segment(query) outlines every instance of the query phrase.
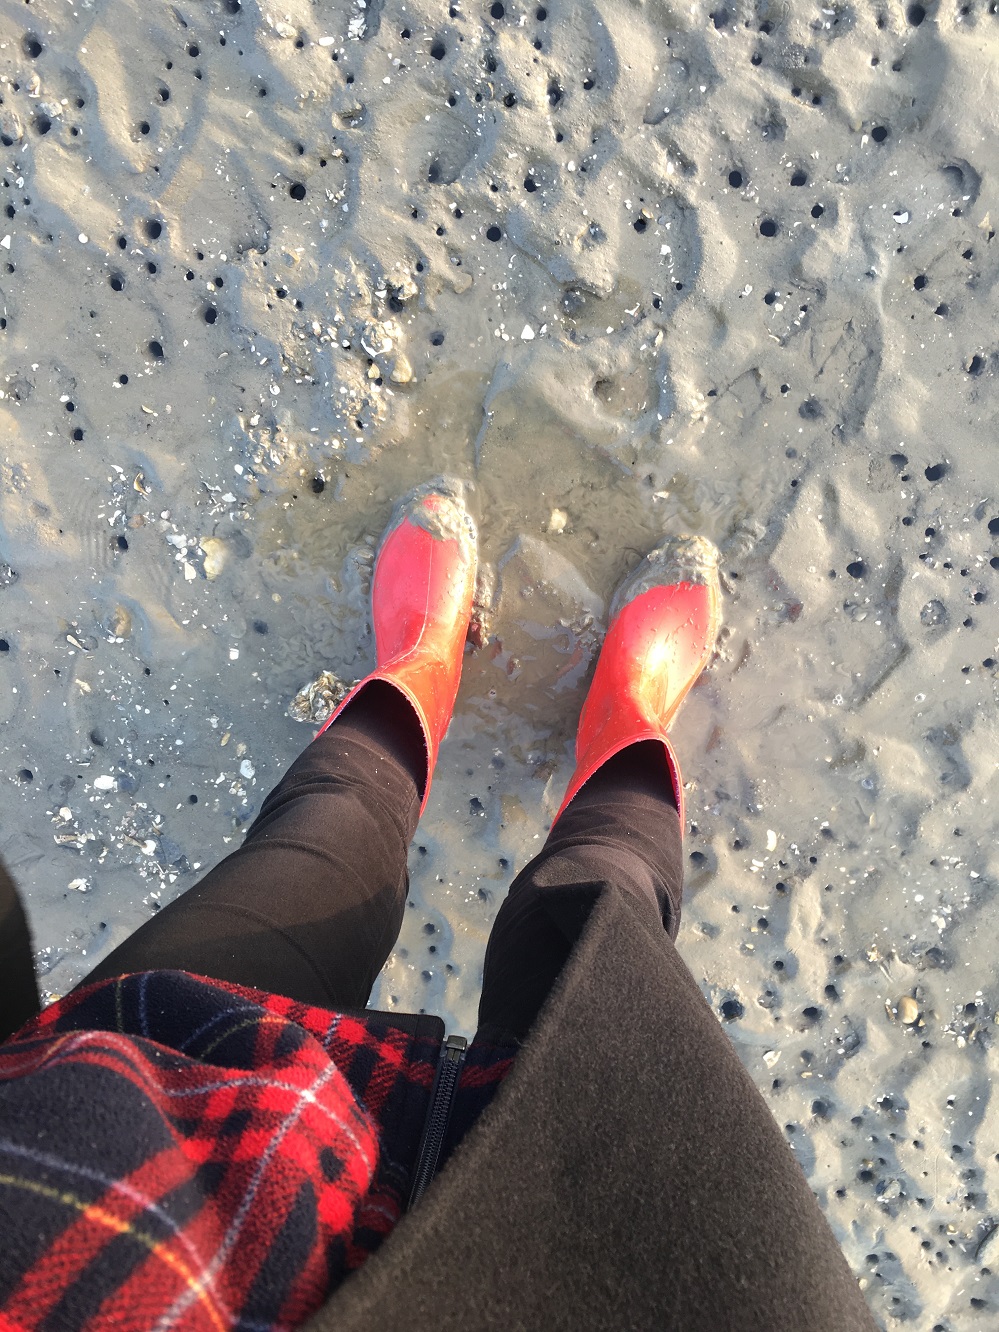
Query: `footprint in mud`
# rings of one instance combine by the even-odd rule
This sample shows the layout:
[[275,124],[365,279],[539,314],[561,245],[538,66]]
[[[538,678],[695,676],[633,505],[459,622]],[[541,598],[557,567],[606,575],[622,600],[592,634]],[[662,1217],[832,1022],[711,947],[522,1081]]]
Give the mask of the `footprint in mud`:
[[435,103],[426,109],[431,112],[430,119],[424,119],[422,103],[419,116],[413,116],[407,143],[407,153],[411,161],[425,163],[425,178],[430,185],[452,185],[474,160],[481,141],[457,113],[445,112]]

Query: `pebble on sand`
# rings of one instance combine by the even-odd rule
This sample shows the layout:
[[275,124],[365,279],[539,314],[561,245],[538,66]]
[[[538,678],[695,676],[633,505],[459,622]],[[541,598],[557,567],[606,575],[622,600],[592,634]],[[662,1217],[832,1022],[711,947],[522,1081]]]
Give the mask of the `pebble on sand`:
[[898,1019],[903,1025],[913,1025],[918,1021],[920,1014],[919,1005],[915,998],[909,995],[903,995],[896,1002],[895,1008]]

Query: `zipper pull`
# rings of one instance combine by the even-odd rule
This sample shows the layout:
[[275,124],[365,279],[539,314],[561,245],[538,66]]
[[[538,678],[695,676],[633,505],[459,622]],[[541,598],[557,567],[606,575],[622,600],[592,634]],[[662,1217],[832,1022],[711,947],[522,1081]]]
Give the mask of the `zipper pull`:
[[407,1210],[412,1208],[426,1189],[436,1173],[462,1066],[467,1048],[467,1039],[457,1035],[448,1035],[443,1042],[429,1105]]

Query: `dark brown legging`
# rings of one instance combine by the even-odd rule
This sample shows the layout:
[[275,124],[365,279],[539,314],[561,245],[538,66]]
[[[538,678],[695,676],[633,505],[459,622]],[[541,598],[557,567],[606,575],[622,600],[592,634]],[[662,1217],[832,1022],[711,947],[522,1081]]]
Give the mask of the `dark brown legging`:
[[[407,852],[419,815],[422,746],[415,718],[404,699],[388,685],[374,684],[298,758],[264,802],[241,847],[101,961],[85,982],[141,970],[182,969],[333,1008],[362,1009],[400,931],[408,890]],[[479,1019],[491,1036],[524,1038],[573,944],[543,909],[546,886],[610,880],[628,892],[652,899],[674,937],[678,927],[682,872],[679,818],[657,746],[644,744],[630,748],[582,789],[551,833],[541,853],[517,876],[494,922],[486,954]]]

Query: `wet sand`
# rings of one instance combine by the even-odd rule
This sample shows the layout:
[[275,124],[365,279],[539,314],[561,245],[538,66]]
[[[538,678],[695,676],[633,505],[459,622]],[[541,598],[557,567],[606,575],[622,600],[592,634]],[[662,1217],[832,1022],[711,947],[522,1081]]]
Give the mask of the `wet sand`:
[[484,941],[510,878],[539,847],[571,772],[573,728],[615,585],[665,533],[702,532],[722,548],[726,618],[716,661],[687,701],[674,733],[688,787],[688,878],[679,948],[783,1126],[883,1326],[979,1332],[999,1318],[999,1142],[995,1111],[996,745],[999,488],[996,483],[999,21],[994,5],[676,7],[655,3],[349,3],[144,6],[129,0],[57,5],[0,0],[0,307],[0,718],[0,852],[26,894],[46,996],[65,993],[101,955],[228,851],[310,731],[287,714],[296,692],[323,669],[349,681],[373,660],[366,602],[373,553],[396,496],[441,471],[470,481],[494,596],[486,645],[468,657],[456,715],[412,858],[411,910],[373,1002],[442,1012],[453,1030],[473,1031]]

